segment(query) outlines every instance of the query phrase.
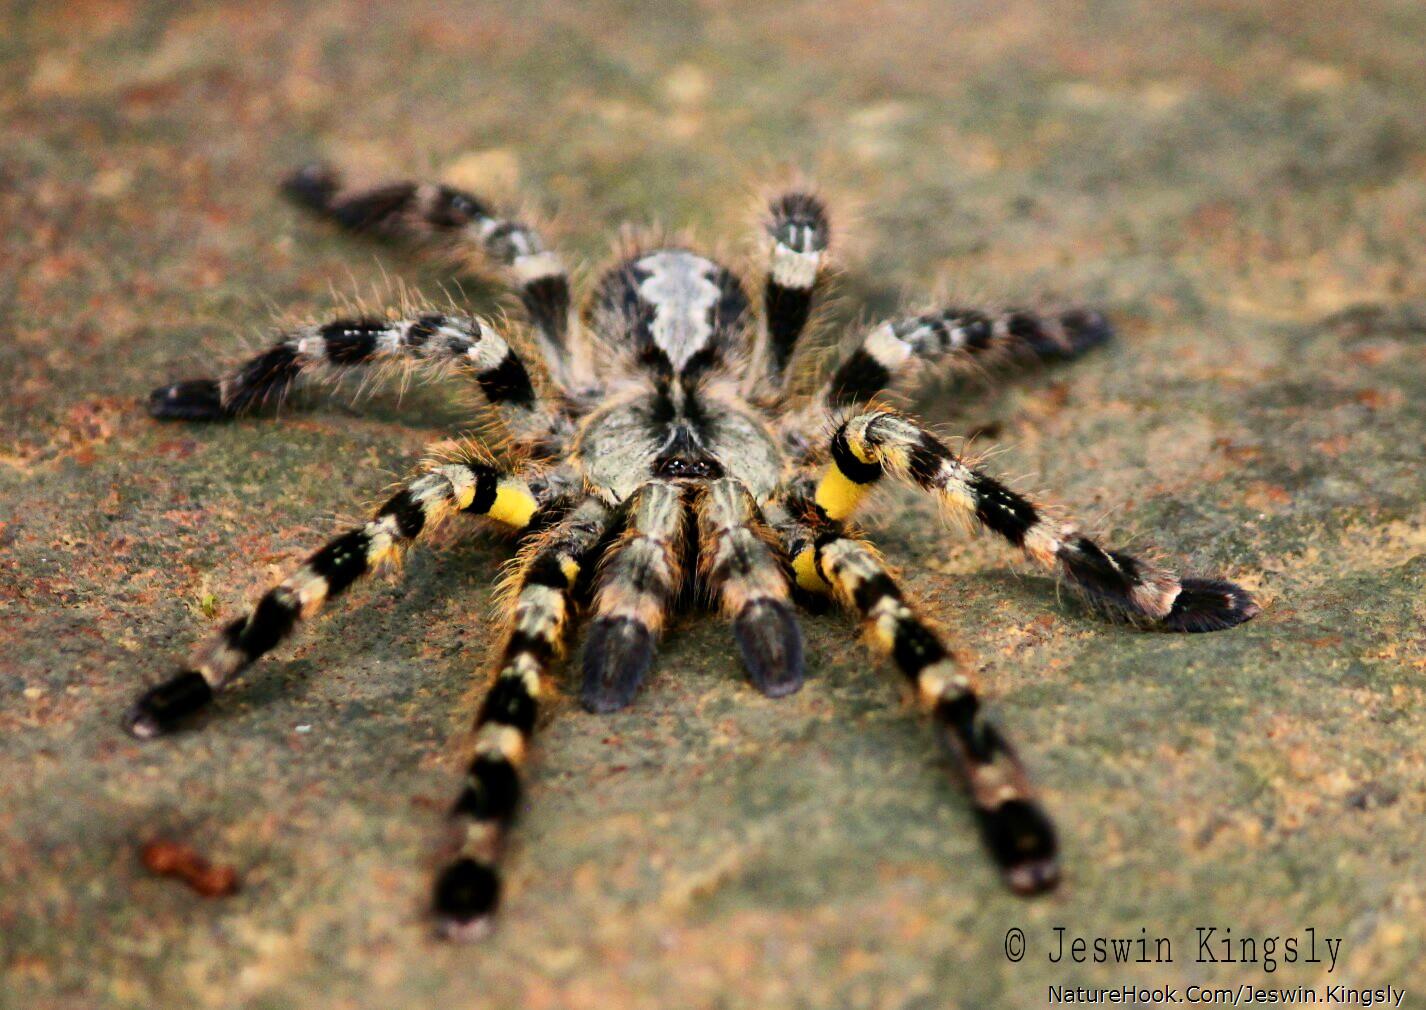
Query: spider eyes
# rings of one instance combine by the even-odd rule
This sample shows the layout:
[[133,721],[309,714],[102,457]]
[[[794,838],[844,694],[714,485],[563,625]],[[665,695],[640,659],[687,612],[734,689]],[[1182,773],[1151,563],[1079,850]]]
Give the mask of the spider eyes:
[[723,477],[723,469],[716,461],[705,459],[687,459],[675,457],[658,461],[654,467],[654,476],[669,479],[685,478],[714,479]]

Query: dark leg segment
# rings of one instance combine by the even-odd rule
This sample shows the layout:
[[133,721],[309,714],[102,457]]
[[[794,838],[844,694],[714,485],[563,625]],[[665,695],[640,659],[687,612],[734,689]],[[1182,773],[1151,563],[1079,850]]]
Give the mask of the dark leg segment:
[[682,582],[685,509],[679,485],[657,479],[641,487],[629,499],[625,535],[608,551],[594,608],[595,614],[585,645],[581,699],[588,711],[609,712],[628,706],[651,667],[656,643]]
[[433,900],[441,931],[453,939],[473,939],[483,934],[500,899],[499,859],[521,797],[520,773],[537,718],[543,680],[562,648],[574,613],[573,594],[582,569],[597,562],[594,554],[612,518],[608,506],[589,498],[523,552],[519,571],[513,623],[502,651],[501,665],[477,715],[475,753],[467,771],[467,782],[450,814],[465,826],[458,856],[443,869],[435,881]]
[[136,737],[151,738],[173,729],[205,707],[219,691],[250,664],[282,642],[301,619],[310,617],[367,573],[457,512],[488,516],[517,529],[525,527],[540,505],[526,480],[480,462],[434,464],[390,498],[369,522],[332,540],[287,579],[264,595],[251,612],[229,623],[198,650],[188,668],[141,695],[125,717],[125,726]]

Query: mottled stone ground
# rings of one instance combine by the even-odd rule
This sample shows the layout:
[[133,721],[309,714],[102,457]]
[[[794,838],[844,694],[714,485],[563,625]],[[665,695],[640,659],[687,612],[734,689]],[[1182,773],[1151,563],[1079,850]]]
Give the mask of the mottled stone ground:
[[[1426,15],[1417,1],[1304,2],[862,3],[272,4],[203,8],[100,2],[10,6],[0,25],[0,662],[0,1005],[8,1007],[1030,1007],[1055,983],[1394,984],[1422,1003],[1426,861],[1423,437],[1426,433]],[[746,688],[716,621],[681,626],[634,709],[598,719],[563,701],[542,740],[501,930],[475,950],[434,944],[421,909],[473,675],[481,670],[500,546],[472,539],[420,554],[259,668],[202,732],[143,747],[119,734],[115,719],[133,693],[381,489],[456,413],[433,391],[334,402],[223,428],[158,426],[140,408],[146,390],[260,336],[275,314],[313,314],[398,276],[437,293],[441,272],[303,222],[272,193],[281,171],[318,153],[374,176],[435,173],[526,196],[557,221],[564,248],[594,263],[619,221],[659,221],[733,244],[754,182],[797,164],[855,205],[845,315],[882,313],[935,288],[970,300],[1047,293],[1104,304],[1122,324],[1122,339],[1090,360],[995,391],[943,394],[925,413],[950,431],[994,425],[998,469],[1071,505],[1114,537],[1244,581],[1266,605],[1252,625],[1210,638],[1142,634],[1096,622],[993,544],[941,531],[925,501],[893,497],[873,527],[916,591],[964,640],[1063,825],[1067,883],[1055,897],[1026,904],[1000,887],[921,724],[839,619],[809,617],[810,684],[776,703]],[[1193,964],[1197,927],[1344,938],[1337,969]],[[241,895],[212,902],[141,870],[135,847],[157,832],[187,841],[244,872]],[[1083,933],[1168,934],[1175,964],[1111,969],[1046,963],[1053,925]],[[1027,931],[1030,955],[1011,965],[1001,948],[1012,925]]]

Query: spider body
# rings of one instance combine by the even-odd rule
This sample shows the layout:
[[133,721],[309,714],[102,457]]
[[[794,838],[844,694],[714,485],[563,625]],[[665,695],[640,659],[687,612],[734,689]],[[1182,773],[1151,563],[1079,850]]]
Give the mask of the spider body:
[[499,862],[522,795],[521,775],[549,677],[577,619],[588,611],[580,699],[592,713],[620,709],[636,698],[671,610],[695,597],[711,601],[728,619],[752,685],[773,697],[795,692],[804,680],[804,653],[793,602],[835,600],[863,622],[869,643],[898,668],[932,721],[970,795],[986,844],[1013,890],[1044,891],[1058,880],[1055,832],[1015,751],[985,714],[965,663],[905,596],[878,555],[848,522],[871,488],[890,479],[934,495],[947,510],[1004,539],[1108,615],[1168,631],[1219,631],[1253,617],[1258,608],[1246,591],[1227,581],[1182,578],[1150,561],[1102,547],[1063,516],[1006,487],[908,417],[875,404],[880,393],[925,368],[964,369],[1001,358],[1059,359],[1075,356],[1109,336],[1107,321],[1095,311],[985,313],[952,307],[871,327],[815,394],[795,396],[788,384],[788,364],[826,283],[829,221],[819,198],[797,190],[770,202],[760,313],[736,271],[686,247],[631,250],[593,285],[581,320],[570,312],[570,285],[560,260],[525,223],[498,217],[485,201],[451,187],[408,183],[350,190],[328,169],[313,166],[290,178],[285,189],[297,202],[350,230],[437,244],[502,271],[525,305],[540,361],[528,363],[493,325],[468,315],[429,312],[405,319],[357,318],[299,327],[224,376],[161,387],[150,397],[150,412],[165,420],[218,420],[244,415],[283,395],[310,372],[388,362],[449,365],[472,382],[498,414],[518,452],[508,464],[482,451],[431,459],[365,523],[335,538],[205,643],[180,672],[142,694],[125,719],[131,733],[148,738],[177,727],[206,706],[245,668],[364,575],[456,514],[481,516],[520,535],[521,545],[505,636],[476,723],[473,756],[451,815],[462,828],[459,849],[435,882],[434,907],[446,935],[469,938],[484,930],[500,899]]
[[625,378],[606,390],[609,404],[591,413],[574,444],[574,459],[594,491],[612,502],[623,501],[648,479],[707,480],[730,475],[763,500],[778,483],[784,459],[774,437],[755,408],[744,400],[730,366],[746,359],[752,312],[744,286],[731,269],[685,249],[665,248],[630,257],[608,271],[595,288],[589,318],[597,340],[624,356]]
[[648,478],[706,480],[728,475],[743,483],[756,497],[764,498],[776,487],[784,460],[771,432],[726,377],[691,381],[677,376],[666,380],[651,375],[643,388],[635,388],[589,417],[575,441],[575,460],[596,493],[612,501],[622,501]]

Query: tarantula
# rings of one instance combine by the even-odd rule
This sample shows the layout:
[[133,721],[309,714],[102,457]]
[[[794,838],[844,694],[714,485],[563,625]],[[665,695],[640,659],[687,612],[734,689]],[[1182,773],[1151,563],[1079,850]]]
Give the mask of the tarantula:
[[1056,835],[1013,748],[984,715],[968,669],[938,631],[914,610],[876,552],[848,522],[870,491],[886,478],[922,488],[950,511],[996,533],[1108,615],[1168,631],[1212,631],[1237,625],[1259,612],[1250,594],[1231,582],[1181,577],[1140,557],[1104,549],[1067,519],[1005,486],[908,417],[878,404],[878,394],[930,367],[965,369],[1002,356],[1068,359],[1111,336],[1102,314],[1083,309],[1047,314],[944,309],[874,325],[814,394],[794,394],[789,362],[829,281],[829,220],[822,200],[807,191],[790,191],[770,201],[762,242],[767,256],[760,318],[741,279],[727,266],[686,247],[631,248],[595,283],[582,316],[572,318],[569,275],[531,227],[500,216],[476,196],[445,185],[402,183],[352,190],[325,166],[310,166],[287,179],[284,191],[299,204],[355,232],[433,243],[502,273],[524,303],[540,365],[535,369],[489,321],[453,312],[412,313],[410,318],[349,318],[301,327],[224,376],[163,386],[148,401],[153,417],[204,422],[240,416],[281,397],[309,373],[396,361],[444,364],[472,380],[504,424],[515,450],[504,464],[479,448],[432,458],[363,524],[336,537],[202,646],[182,671],[142,694],[126,716],[127,729],[145,739],[173,729],[207,706],[238,674],[351,584],[457,513],[486,517],[521,536],[507,631],[475,724],[474,755],[451,815],[463,828],[459,848],[434,884],[434,910],[446,935],[463,939],[481,934],[500,900],[499,859],[521,796],[521,776],[547,677],[581,608],[593,611],[583,653],[581,702],[594,713],[628,706],[647,675],[671,609],[700,590],[727,615],[751,682],[768,696],[788,695],[804,682],[804,648],[792,604],[831,599],[858,615],[872,644],[903,673],[966,784],[986,844],[1013,891],[1030,894],[1058,883]]

